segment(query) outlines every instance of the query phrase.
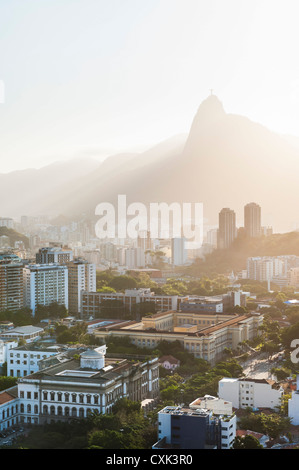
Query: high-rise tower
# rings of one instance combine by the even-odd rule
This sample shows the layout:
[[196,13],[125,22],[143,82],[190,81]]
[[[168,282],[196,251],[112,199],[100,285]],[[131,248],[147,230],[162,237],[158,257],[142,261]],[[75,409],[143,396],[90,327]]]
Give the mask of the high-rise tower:
[[232,243],[236,237],[237,230],[236,229],[236,215],[234,211],[228,208],[223,208],[219,214],[219,223],[218,238],[218,242],[217,247],[221,249],[229,248]]
[[261,207],[257,204],[252,202],[244,206],[244,226],[245,232],[248,237],[259,237],[261,234]]

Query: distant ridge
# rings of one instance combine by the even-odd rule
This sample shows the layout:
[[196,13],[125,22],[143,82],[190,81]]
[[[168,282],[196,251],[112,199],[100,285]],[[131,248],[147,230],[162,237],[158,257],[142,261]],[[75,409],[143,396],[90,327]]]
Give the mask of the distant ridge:
[[[250,201],[255,201],[262,206],[262,225],[273,225],[274,232],[289,232],[299,221],[297,210],[299,203],[299,188],[298,184],[299,164],[299,146],[294,145],[290,136],[284,137],[245,117],[226,113],[223,105],[217,96],[211,94],[201,103],[191,123],[189,135],[175,136],[142,153],[112,155],[96,168],[89,169],[83,164],[77,173],[71,176],[67,170],[57,179],[47,175],[51,168],[42,170],[35,179],[29,174],[20,172],[19,177],[0,175],[0,194],[1,206],[0,215],[29,214],[33,211],[42,214],[49,214],[53,217],[60,215],[68,217],[77,217],[83,213],[93,217],[97,203],[110,202],[116,203],[118,194],[126,194],[128,202],[142,202],[146,204],[152,202],[202,202],[204,206],[204,216],[207,226],[218,226],[218,213],[224,207],[229,207],[236,211],[238,226],[243,224],[243,206]],[[13,186],[16,194],[10,193],[10,198],[5,197]],[[40,184],[41,180],[47,184]]]
[[197,259],[193,265],[184,269],[185,274],[197,276],[210,275],[214,273],[223,274],[227,274],[232,272],[236,273],[247,268],[247,257],[266,256],[295,255],[299,256],[299,232],[290,232],[282,234],[275,234],[258,238],[250,238],[238,237],[229,249],[216,250],[206,256],[205,259]]

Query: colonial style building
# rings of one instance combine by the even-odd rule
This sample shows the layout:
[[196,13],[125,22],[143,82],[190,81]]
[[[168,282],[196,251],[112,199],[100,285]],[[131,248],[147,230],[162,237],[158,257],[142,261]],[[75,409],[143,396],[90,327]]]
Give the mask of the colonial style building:
[[159,393],[159,366],[157,357],[133,356],[130,360],[119,357],[114,358],[106,356],[106,345],[94,349],[86,350],[78,356],[19,379],[16,387],[8,390],[6,394],[2,395],[2,406],[0,400],[0,417],[3,412],[4,416],[14,418],[14,424],[11,419],[7,421],[6,427],[19,423],[30,424],[42,424],[53,421],[67,421],[73,418],[86,418],[91,412],[109,413],[118,399],[125,397],[134,401],[142,401],[148,398],[156,398]]
[[[133,321],[108,324],[108,322],[92,331],[94,335],[106,342],[107,337],[112,337],[116,339],[126,337],[134,344],[140,347],[155,348],[162,340],[170,342],[179,341],[188,352],[192,353],[195,357],[204,359],[213,364],[222,358],[223,353],[226,348],[236,349],[238,344],[246,340],[251,340],[259,334],[259,328],[264,320],[262,315],[247,314],[243,315],[231,314],[223,314],[185,313],[173,311],[144,316],[140,322]],[[184,323],[179,322],[183,319]]]

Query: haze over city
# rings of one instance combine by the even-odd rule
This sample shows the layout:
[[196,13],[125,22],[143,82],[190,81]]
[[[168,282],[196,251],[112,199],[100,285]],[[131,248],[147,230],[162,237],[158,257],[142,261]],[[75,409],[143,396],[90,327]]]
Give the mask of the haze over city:
[[297,17],[298,5],[296,1],[239,1],[157,0],[145,1],[135,0],[87,1],[59,0],[44,1],[30,0],[23,2],[12,0],[0,4],[0,78],[5,86],[5,100],[0,106],[0,152],[1,158],[0,173],[30,168],[40,168],[53,162],[78,157],[91,157],[101,160],[109,155],[121,152],[143,151],[174,135],[187,133],[199,105],[213,90],[225,105],[226,112],[245,116],[279,133],[298,136],[299,68],[296,60],[298,39]]

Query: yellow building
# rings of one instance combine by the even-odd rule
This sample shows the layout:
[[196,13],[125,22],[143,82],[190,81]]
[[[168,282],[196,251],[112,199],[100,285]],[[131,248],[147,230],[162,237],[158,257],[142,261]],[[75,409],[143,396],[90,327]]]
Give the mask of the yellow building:
[[[201,313],[193,314],[188,313],[184,319],[185,323],[178,324],[178,320],[182,319],[181,312],[170,311],[168,312],[151,315],[142,318],[140,322],[135,321],[114,323],[111,326],[107,325],[98,328],[94,330],[95,336],[106,342],[107,338],[113,336],[114,338],[121,337],[129,338],[132,343],[139,347],[154,348],[163,340],[170,342],[179,341],[188,352],[192,353],[195,357],[204,359],[213,364],[222,357],[225,348],[236,349],[239,343],[245,340],[250,340],[258,335],[258,327],[263,323],[263,316],[254,314],[239,315],[235,314],[226,315],[222,314],[205,314]],[[190,323],[191,319],[194,323]]]

